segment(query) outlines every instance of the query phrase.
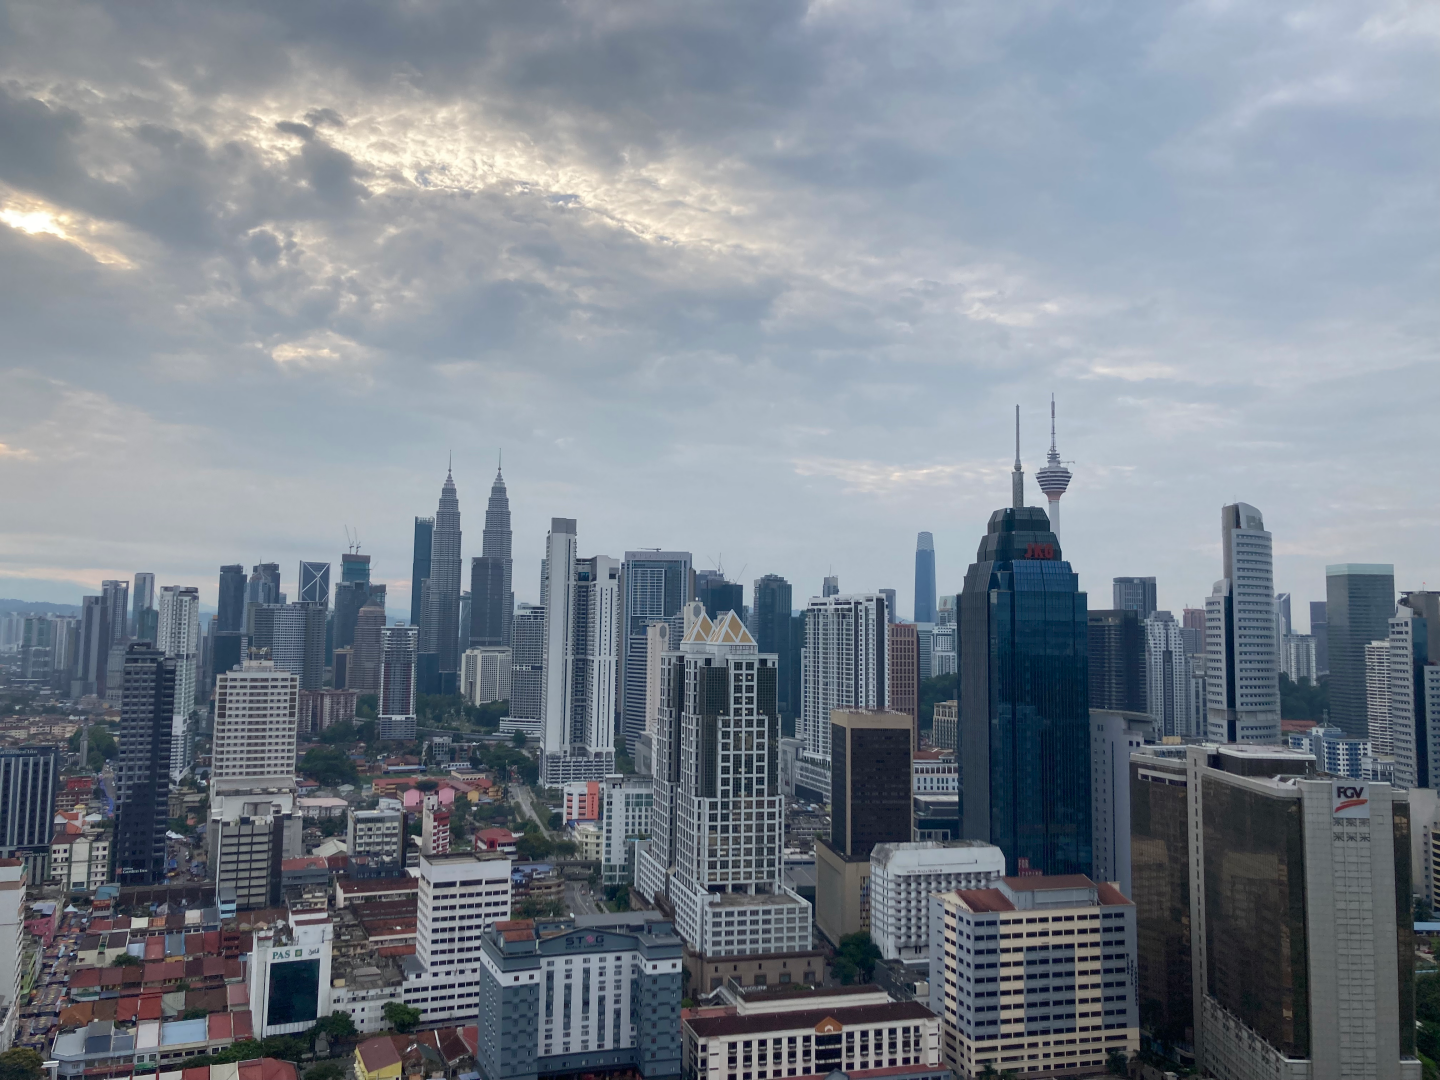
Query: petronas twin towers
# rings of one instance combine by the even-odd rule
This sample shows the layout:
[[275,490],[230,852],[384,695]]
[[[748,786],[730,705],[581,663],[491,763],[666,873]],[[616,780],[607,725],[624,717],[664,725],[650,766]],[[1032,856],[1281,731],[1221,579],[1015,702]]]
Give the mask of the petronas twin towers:
[[472,559],[470,625],[461,627],[462,537],[458,495],[452,471],[447,470],[433,524],[417,518],[415,563],[420,621],[418,670],[419,692],[451,695],[458,692],[458,674],[462,640],[469,645],[509,646],[513,608],[510,511],[503,475],[498,468],[489,499],[482,538],[482,555]]

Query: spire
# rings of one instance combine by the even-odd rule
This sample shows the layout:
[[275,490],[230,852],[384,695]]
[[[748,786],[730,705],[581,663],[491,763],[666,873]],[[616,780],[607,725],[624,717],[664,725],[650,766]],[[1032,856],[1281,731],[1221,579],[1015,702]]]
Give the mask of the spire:
[[453,449],[448,453],[447,462],[447,482],[453,480]]
[[1015,509],[1023,508],[1024,503],[1024,476],[1020,456],[1020,422],[1019,407],[1017,403],[1015,420],[1016,430],[1016,450],[1014,466],[1012,476],[1012,503]]
[[1052,391],[1051,412],[1051,431],[1052,439],[1047,461],[1052,464],[1058,464],[1058,453],[1056,447],[1055,418],[1055,399]]

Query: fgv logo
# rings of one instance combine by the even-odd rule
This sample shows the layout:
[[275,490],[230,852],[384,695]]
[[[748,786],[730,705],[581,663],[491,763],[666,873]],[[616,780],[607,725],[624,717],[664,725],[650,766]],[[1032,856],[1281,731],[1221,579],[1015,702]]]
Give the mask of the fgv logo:
[[1054,545],[1047,543],[1027,543],[1025,558],[1029,560],[1035,559],[1050,560],[1055,559]]
[[1369,818],[1367,786],[1362,784],[1335,782],[1332,789],[1332,816],[1339,818]]

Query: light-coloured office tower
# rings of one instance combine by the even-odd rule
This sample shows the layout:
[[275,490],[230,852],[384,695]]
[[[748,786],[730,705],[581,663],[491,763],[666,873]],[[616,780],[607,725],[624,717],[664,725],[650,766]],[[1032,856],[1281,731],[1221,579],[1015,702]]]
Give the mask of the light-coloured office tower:
[[737,612],[729,611],[713,624],[703,613],[688,628],[677,650],[666,655],[663,704],[656,738],[651,842],[642,844],[637,863],[637,887],[649,900],[664,892],[675,913],[676,929],[699,959],[702,986],[715,959],[809,951],[811,944],[810,904],[784,885],[784,800],[780,793],[778,769],[777,656],[760,652]]
[[512,649],[508,647],[487,647],[470,648],[462,655],[461,689],[462,695],[471,705],[478,705],[494,701],[509,701],[511,696],[511,683],[514,669]]
[[351,668],[347,682],[347,688],[354,689],[360,694],[379,694],[381,680],[382,632],[385,627],[386,615],[384,606],[372,603],[361,607],[357,613],[351,657]]
[[930,634],[931,647],[930,662],[930,677],[935,677],[956,674],[958,670],[957,628],[952,624],[936,624]]
[[936,702],[932,716],[932,744],[938,748],[958,751],[958,698],[948,701]]
[[1191,666],[1188,662],[1180,625],[1169,611],[1155,611],[1144,622],[1146,657],[1146,681],[1147,713],[1155,719],[1155,734],[1160,737],[1187,737],[1196,734],[1196,719],[1191,712]]
[[835,710],[876,710],[890,707],[888,634],[884,598],[877,593],[853,595],[829,595],[809,600],[805,615],[805,642],[802,657],[802,702],[797,734],[806,745],[797,767],[797,791],[803,787],[823,802],[829,802],[831,712]]
[[653,780],[647,776],[612,775],[605,778],[602,784],[603,811],[601,826],[603,834],[601,864],[602,878],[605,885],[631,885],[635,879],[636,842],[650,838],[653,801]]
[[541,720],[542,687],[544,675],[545,610],[543,606],[522,603],[517,607],[512,624],[512,662],[510,708],[510,717],[517,720],[533,721],[538,724]]
[[1440,596],[1433,592],[1405,592],[1389,623],[1390,716],[1396,783],[1405,787],[1440,788]]
[[1372,754],[1394,755],[1393,729],[1391,715],[1391,679],[1390,662],[1391,644],[1388,638],[1367,643],[1365,650],[1367,710],[1367,730]]
[[271,660],[247,660],[236,670],[219,673],[216,679],[215,712],[211,780],[218,793],[230,786],[288,786],[293,793],[295,782],[299,680],[296,674],[278,668]]
[[478,1008],[484,963],[480,932],[510,918],[512,858],[496,851],[420,856],[415,966],[407,967],[402,997],[405,1005],[421,1010],[422,1024],[475,1018]]
[[1258,508],[1238,502],[1223,507],[1221,531],[1224,575],[1206,601],[1207,711],[1207,737],[1215,742],[1272,743],[1280,742],[1280,707],[1276,648],[1272,540]]
[[1148,748],[1132,756],[1132,837],[1135,862],[1135,901],[1145,950],[1139,959],[1139,997],[1146,1002],[1149,1034],[1158,1040],[1192,1047],[1199,1074],[1226,1080],[1420,1080],[1421,1068],[1415,1056],[1414,951],[1410,945],[1413,823],[1407,793],[1383,783],[1315,777],[1312,755],[1280,747],[1192,745]]
[[1096,879],[1118,882],[1121,890],[1128,894],[1132,884],[1130,840],[1130,793],[1129,760],[1132,753],[1144,746],[1147,738],[1153,738],[1154,722],[1151,715],[1092,709],[1090,713],[1092,834],[1093,869]]
[[176,688],[171,733],[171,753],[170,774],[171,780],[178,781],[191,765],[190,715],[195,710],[200,646],[198,590],[194,587],[166,586],[160,590],[158,624],[159,648],[176,661]]
[[410,740],[416,737],[416,673],[418,649],[418,628],[411,626],[394,626],[382,628],[381,673],[377,712],[377,733],[381,739]]
[[1281,638],[1281,671],[1293,682],[1298,684],[1303,678],[1313,685],[1317,679],[1315,640],[1311,635],[1286,634]]
[[1115,1049],[1131,1056],[1139,1049],[1139,1004],[1136,991],[1136,906],[1112,885],[1077,875],[1002,878],[995,888],[951,891],[931,898],[930,1009],[941,1019],[943,1056],[954,1075],[970,1080],[987,1072],[1055,1076],[1099,1073]]
[[870,935],[885,959],[920,964],[928,962],[930,951],[930,895],[962,889],[994,888],[1005,873],[1005,856],[999,848],[974,839],[948,843],[920,842],[879,844],[872,850],[870,873]]
[[602,555],[581,560],[576,554],[576,524],[574,519],[554,518],[547,541],[546,573],[548,578],[542,689],[542,742],[541,781],[555,787],[571,780],[599,780],[614,772],[615,744],[614,720],[616,703],[620,622],[619,585],[620,561]]
[[828,597],[839,595],[838,575],[828,575],[824,577],[822,585],[822,597]]
[[[645,664],[644,735],[650,738],[652,747],[661,703],[662,675],[665,655],[671,649],[672,625],[669,621],[649,624],[645,629]],[[682,634],[687,618],[683,611],[679,617],[679,629]],[[700,601],[689,601],[690,605],[699,605]],[[635,749],[629,748],[633,757]]]
[[937,598],[935,626],[940,627],[956,625],[955,594],[945,594]]

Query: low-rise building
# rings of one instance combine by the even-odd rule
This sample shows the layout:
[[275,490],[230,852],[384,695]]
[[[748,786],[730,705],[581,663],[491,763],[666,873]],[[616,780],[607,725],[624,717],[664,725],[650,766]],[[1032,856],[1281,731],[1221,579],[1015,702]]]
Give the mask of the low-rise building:
[[653,918],[641,923],[619,913],[604,920],[538,922],[527,920],[499,922],[482,936],[482,973],[479,1004],[480,1016],[502,1018],[501,1022],[480,1024],[477,1063],[488,1080],[532,1080],[536,1077],[633,1069],[646,1080],[681,1075],[680,1005],[683,992],[682,961],[683,942],[669,922]]
[[742,1080],[747,1074],[754,1080],[843,1074],[855,1080],[873,1077],[888,1080],[945,1080],[948,1071],[941,1057],[939,1021],[921,1002],[896,1002],[876,986],[851,986],[792,992],[735,993],[729,986],[721,992],[721,1005],[687,1010],[682,1019],[683,1075],[689,1080]]
[[84,833],[57,833],[51,843],[50,862],[50,881],[63,884],[71,892],[92,891],[106,883],[109,877],[111,834],[88,828]]
[[600,861],[603,853],[604,836],[597,824],[590,822],[583,822],[572,825],[568,832],[569,838],[577,846],[577,857],[586,861]]
[[930,895],[958,890],[994,887],[1005,872],[1005,858],[1000,848],[980,841],[968,840],[947,843],[921,842],[876,845],[871,855],[870,892],[871,916],[871,936],[885,959],[927,965],[930,955]]
[[1078,875],[1002,878],[994,888],[955,891],[931,897],[931,1010],[942,1019],[942,1053],[950,1069],[964,1080],[992,1071],[1061,1076],[1103,1071],[1112,1050],[1135,1054],[1139,1044],[1135,906],[1113,886]]
[[351,810],[348,814],[346,849],[350,857],[367,856],[372,862],[392,867],[398,877],[398,870],[402,865],[402,858],[404,835],[403,814],[397,810]]
[[918,751],[913,755],[912,770],[912,792],[917,795],[959,794],[959,773],[954,749],[936,748]]

